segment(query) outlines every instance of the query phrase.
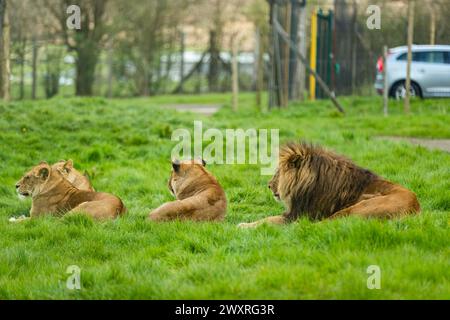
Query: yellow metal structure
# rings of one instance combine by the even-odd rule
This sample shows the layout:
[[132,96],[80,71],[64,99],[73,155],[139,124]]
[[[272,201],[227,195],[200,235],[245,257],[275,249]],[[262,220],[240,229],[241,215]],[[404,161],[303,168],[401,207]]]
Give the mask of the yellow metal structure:
[[[315,8],[312,13],[311,22],[311,34],[310,57],[310,65],[311,69],[315,71],[316,70],[316,66],[317,60],[316,62],[317,52],[317,12]],[[309,86],[310,98],[311,100],[315,100],[316,96],[316,81],[314,77],[315,76],[310,75],[309,78]]]

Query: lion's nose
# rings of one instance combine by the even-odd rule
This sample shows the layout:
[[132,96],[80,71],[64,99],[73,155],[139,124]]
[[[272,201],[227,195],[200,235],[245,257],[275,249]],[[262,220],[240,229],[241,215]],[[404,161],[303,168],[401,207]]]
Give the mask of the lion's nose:
[[18,184],[15,185],[16,189],[17,189],[21,186]]

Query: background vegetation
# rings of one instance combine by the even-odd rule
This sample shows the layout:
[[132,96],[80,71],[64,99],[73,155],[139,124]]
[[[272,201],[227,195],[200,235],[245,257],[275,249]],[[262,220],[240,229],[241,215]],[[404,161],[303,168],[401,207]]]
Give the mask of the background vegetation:
[[[63,95],[90,95],[114,97],[151,96],[175,92],[218,92],[229,91],[231,87],[231,71],[230,60],[223,57],[231,52],[232,38],[239,34],[239,52],[258,56],[256,41],[258,33],[260,51],[267,55],[270,50],[269,6],[266,0],[139,0],[76,0],[0,0],[8,4],[10,20],[11,95],[12,99],[35,98],[49,98],[59,93]],[[340,71],[333,86],[338,95],[360,94],[374,95],[375,64],[385,45],[391,48],[406,44],[407,22],[407,0],[307,0],[307,37],[303,40],[309,45],[309,21],[313,8],[332,9],[336,15],[336,31],[334,37],[334,57]],[[432,36],[436,44],[450,44],[449,28],[450,2],[446,0],[417,1],[415,15],[414,44],[430,44]],[[189,74],[193,66],[186,64],[182,73],[180,58],[183,52],[206,54],[204,60],[182,87],[177,89],[180,82],[173,74]],[[240,85],[242,90],[256,90],[259,71],[263,73],[263,86],[267,89],[268,65],[263,68],[250,73],[240,72]],[[366,27],[367,15],[366,10],[369,5],[380,5],[382,16],[382,26],[380,30],[370,30]],[[72,4],[80,5],[82,23],[81,30],[68,30],[66,20],[69,16],[65,10]]]

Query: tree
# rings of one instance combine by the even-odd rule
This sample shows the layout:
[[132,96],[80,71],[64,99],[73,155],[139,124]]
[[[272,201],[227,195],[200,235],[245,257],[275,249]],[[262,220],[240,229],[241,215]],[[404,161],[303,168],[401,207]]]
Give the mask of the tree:
[[11,50],[13,65],[19,66],[19,99],[23,99],[25,95],[25,66],[26,54],[29,26],[32,25],[29,20],[30,16],[27,15],[29,11],[25,8],[30,3],[26,0],[11,2],[10,5],[10,15],[16,18],[11,21],[11,40],[12,46]]
[[50,98],[58,94],[59,90],[59,81],[61,73],[61,63],[63,52],[61,47],[51,47],[47,45],[45,48],[46,64],[46,70],[44,78],[44,85],[46,96],[46,98]]
[[11,26],[12,60],[19,69],[20,88],[19,89],[19,98],[23,100],[25,93],[25,64],[27,56],[27,47],[31,48],[32,85],[31,97],[35,99],[37,95],[37,88],[39,76],[38,72],[40,44],[44,39],[48,44],[57,42],[54,21],[48,18],[48,13],[39,0],[22,0],[18,1],[9,1],[10,16],[15,18],[11,20]]
[[[230,24],[243,16],[244,11],[248,6],[245,1],[235,0],[229,0],[225,1],[221,0],[197,0],[195,8],[196,14],[191,17],[195,18],[200,16],[204,19],[191,19],[190,23],[201,28],[207,32],[209,36],[208,42],[209,64],[207,79],[209,91],[219,91],[220,87],[219,78],[221,67],[225,67],[227,71],[231,71],[231,65],[223,61],[220,56],[220,53],[223,49],[225,43],[231,43],[226,37],[226,32],[230,38],[234,32],[229,29]],[[260,0],[262,5],[265,5],[263,0]]]
[[410,100],[411,78],[411,73],[412,53],[412,49],[414,29],[414,10],[415,0],[409,0],[408,7],[408,37],[407,41],[408,45],[407,62],[407,69],[405,89],[406,91],[404,105],[404,110],[406,114],[410,113]]
[[[129,62],[131,62],[134,70],[133,77],[137,94],[147,96],[155,93],[162,88],[161,82],[165,81],[165,77],[162,73],[162,67],[161,56],[166,55],[166,69],[170,68],[170,53],[174,51],[174,47],[179,36],[179,30],[184,18],[186,10],[193,2],[184,0],[146,0],[131,3],[127,0],[123,0],[116,3],[118,15],[116,21],[117,27],[116,33],[120,35],[118,42],[118,54],[126,57]],[[167,77],[168,71],[165,70],[165,73]]]
[[[76,95],[83,96],[89,96],[93,94],[93,88],[95,77],[95,71],[101,50],[101,46],[105,40],[107,32],[106,26],[107,22],[106,8],[109,0],[80,0],[76,1],[68,0],[44,0],[45,5],[59,24],[61,34],[62,34],[65,44],[69,51],[75,52],[76,56],[75,65],[76,63],[76,77],[75,82],[76,90]],[[68,16],[67,12],[67,8],[74,4],[79,6],[80,10],[81,25],[81,29],[70,30],[66,24]]]
[[255,59],[256,79],[255,83],[256,95],[256,105],[261,108],[262,100],[262,92],[264,84],[264,54],[267,50],[269,45],[269,36],[270,30],[268,22],[269,11],[269,7],[266,3],[262,3],[261,0],[253,0],[249,5],[245,13],[246,17],[254,24],[255,30],[255,38],[256,42]]
[[0,97],[7,101],[10,99],[10,32],[9,15],[8,11],[10,6],[6,0],[0,0]]

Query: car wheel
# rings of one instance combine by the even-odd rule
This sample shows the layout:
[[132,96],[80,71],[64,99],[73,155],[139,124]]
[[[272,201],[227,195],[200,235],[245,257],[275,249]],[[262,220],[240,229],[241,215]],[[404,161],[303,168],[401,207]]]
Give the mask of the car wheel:
[[[392,95],[395,99],[400,100],[401,100],[405,99],[406,95],[406,87],[405,82],[397,82],[392,89]],[[420,90],[418,86],[414,83],[411,83],[410,92],[410,97],[412,98],[417,97],[421,97]]]

